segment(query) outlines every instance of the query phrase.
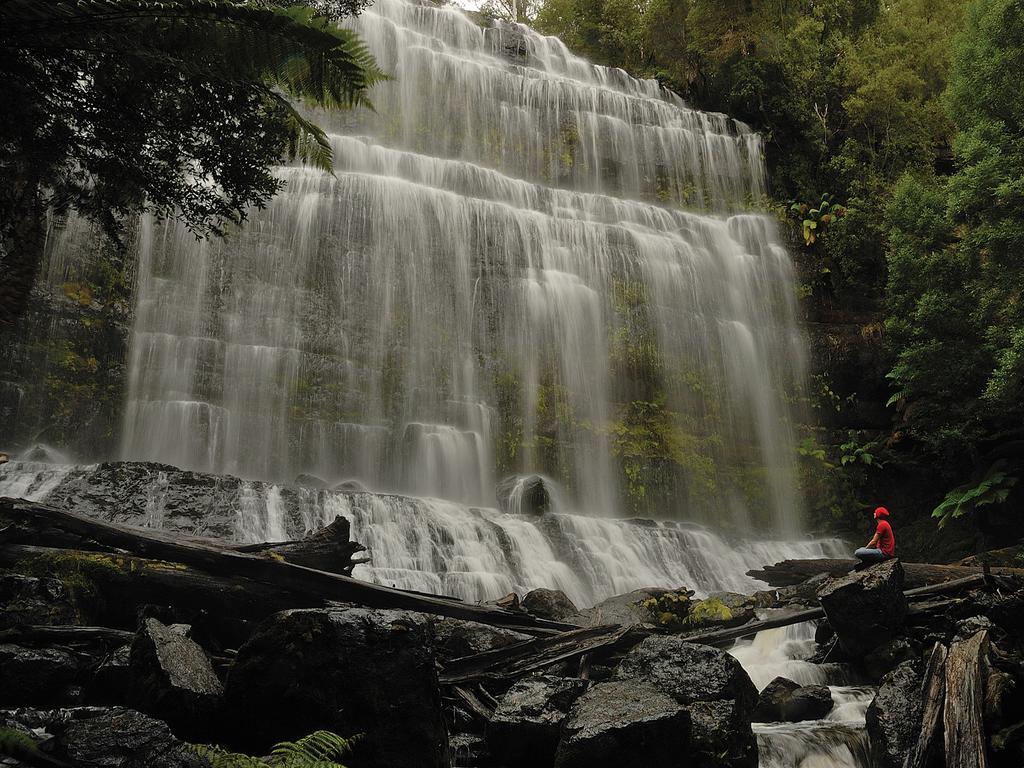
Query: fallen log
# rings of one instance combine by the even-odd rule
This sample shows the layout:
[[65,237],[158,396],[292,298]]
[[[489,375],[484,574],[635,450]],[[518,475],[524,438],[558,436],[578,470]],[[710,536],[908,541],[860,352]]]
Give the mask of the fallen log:
[[983,712],[984,708],[984,686],[988,640],[988,630],[981,630],[967,640],[952,643],[945,664],[945,690],[943,719],[946,768],[987,768],[988,764]]
[[135,637],[135,633],[131,631],[99,626],[51,625],[26,625],[0,631],[0,642],[11,642],[15,643],[28,642],[39,642],[57,644],[104,644],[114,646],[121,646],[131,642]]
[[524,633],[539,635],[550,635],[572,629],[572,625],[540,619],[525,613],[509,611],[498,607],[466,603],[452,598],[425,595],[383,586],[285,561],[227,549],[204,540],[106,522],[29,501],[0,498],[0,517],[16,523],[30,523],[42,527],[49,526],[93,540],[101,546],[124,550],[136,555],[192,567],[210,575],[243,578],[311,599],[353,603],[372,608],[404,609],[511,628]]
[[[774,587],[794,586],[820,574],[843,576],[853,570],[859,561],[840,559],[808,559],[804,560],[787,560],[747,572],[748,576],[765,582]],[[906,587],[911,588],[923,587],[981,574],[983,568],[968,566],[902,562]],[[990,569],[991,574],[1024,578],[1024,568],[994,567]]]
[[529,640],[465,657],[454,659],[447,663],[439,677],[441,683],[454,685],[485,679],[512,679],[559,662],[576,659],[598,650],[610,651],[622,646],[635,644],[652,632],[637,626],[625,626],[616,624],[574,629],[551,637]]
[[300,540],[275,543],[261,543],[229,546],[233,551],[249,554],[268,554],[274,557],[279,557],[288,562],[319,570],[350,576],[355,565],[369,561],[365,558],[354,558],[357,553],[366,551],[365,546],[351,540],[351,524],[345,517],[338,515],[333,522]]
[[937,757],[941,740],[940,724],[942,720],[945,694],[945,665],[947,654],[946,646],[936,642],[931,653],[922,683],[922,698],[923,706],[921,731],[913,749],[906,761],[905,768],[927,768]]

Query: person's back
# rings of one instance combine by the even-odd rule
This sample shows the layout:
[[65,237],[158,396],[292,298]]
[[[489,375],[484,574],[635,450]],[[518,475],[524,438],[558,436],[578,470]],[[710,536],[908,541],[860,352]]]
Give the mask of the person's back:
[[895,537],[891,525],[888,520],[889,512],[885,507],[879,507],[875,509],[874,516],[877,522],[876,529],[873,537],[865,547],[857,549],[854,554],[865,565],[871,564],[895,557]]

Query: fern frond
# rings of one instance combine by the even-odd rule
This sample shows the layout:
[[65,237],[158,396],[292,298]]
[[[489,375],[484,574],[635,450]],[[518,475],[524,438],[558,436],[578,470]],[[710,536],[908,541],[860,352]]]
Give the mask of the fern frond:
[[329,731],[319,730],[294,742],[284,742],[276,746],[272,752],[272,764],[288,768],[345,768],[336,761],[351,750],[351,741]]
[[191,745],[194,751],[207,760],[211,768],[266,768],[266,763],[253,757],[228,751],[220,747],[212,745]]

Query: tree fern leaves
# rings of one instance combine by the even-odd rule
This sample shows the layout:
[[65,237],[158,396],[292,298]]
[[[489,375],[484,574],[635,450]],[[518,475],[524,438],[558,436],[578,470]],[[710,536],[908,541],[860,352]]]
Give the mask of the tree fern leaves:
[[226,751],[219,747],[204,745],[194,745],[195,750],[210,763],[211,768],[266,768],[270,765],[274,768],[345,768],[338,760],[350,751],[352,742],[332,732],[319,730],[294,742],[281,742],[274,747],[271,755],[266,761],[245,755]]

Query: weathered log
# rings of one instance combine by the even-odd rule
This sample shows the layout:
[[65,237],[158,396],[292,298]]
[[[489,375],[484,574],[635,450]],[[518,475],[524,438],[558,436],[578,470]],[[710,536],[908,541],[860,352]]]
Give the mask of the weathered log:
[[718,647],[729,645],[736,640],[753,635],[765,630],[784,627],[808,621],[824,618],[824,611],[820,607],[806,610],[787,613],[762,620],[754,621],[742,626],[688,635],[685,639],[690,642]]
[[476,680],[489,679],[512,679],[559,662],[576,659],[600,649],[608,652],[618,647],[635,644],[651,633],[647,629],[616,624],[576,629],[550,637],[529,640],[480,653],[451,660],[445,667],[439,678],[442,683],[454,685]]
[[39,642],[57,644],[100,644],[119,646],[131,643],[136,634],[131,631],[100,626],[48,625],[26,625],[0,631],[0,642],[28,643]]
[[[841,559],[806,559],[804,560],[787,560],[747,572],[748,576],[765,582],[774,587],[783,587],[797,585],[812,577],[822,574],[837,576],[847,575],[857,565],[858,561]],[[905,586],[909,588],[928,586],[983,573],[982,568],[968,566],[902,562],[905,578]],[[1024,578],[1024,568],[992,567],[990,573],[995,574]]]
[[244,578],[313,599],[355,603],[366,607],[403,609],[509,627],[521,632],[542,635],[556,634],[574,627],[566,624],[540,619],[527,614],[490,606],[465,603],[453,598],[424,595],[374,584],[288,562],[223,548],[203,540],[100,521],[78,514],[23,500],[0,499],[0,515],[18,522],[47,523],[62,530],[89,538],[103,546],[126,550],[137,555],[193,567],[213,576],[227,576]]
[[301,540],[273,543],[273,542],[242,545],[233,545],[226,547],[240,553],[254,554],[269,554],[282,558],[288,562],[319,570],[350,576],[355,565],[368,561],[368,558],[353,558],[357,553],[366,551],[365,546],[350,539],[351,525],[345,517],[338,515],[333,522]]
[[983,715],[984,701],[984,682],[986,675],[988,636],[987,630],[981,630],[966,640],[953,643],[947,655],[945,666],[945,687],[943,720],[946,768],[987,768],[988,764]]
[[931,653],[922,683],[922,719],[921,732],[912,752],[908,756],[904,768],[927,768],[938,755],[941,738],[940,724],[943,716],[945,691],[945,665],[947,654],[947,648],[940,643],[936,643]]
[[456,685],[452,687],[452,692],[460,702],[467,710],[485,723],[489,721],[494,713],[494,709],[483,702],[476,692],[463,685]]
[[201,570],[176,563],[115,553],[61,549],[17,544],[0,545],[0,565],[36,574],[68,578],[82,591],[80,608],[84,620],[133,631],[137,623],[137,608],[144,604],[176,606],[197,616],[203,611],[216,623],[224,640],[232,645],[247,638],[246,623],[261,620],[279,611],[291,608],[322,607],[326,604],[322,597],[299,593],[272,585],[229,575],[214,576]]

